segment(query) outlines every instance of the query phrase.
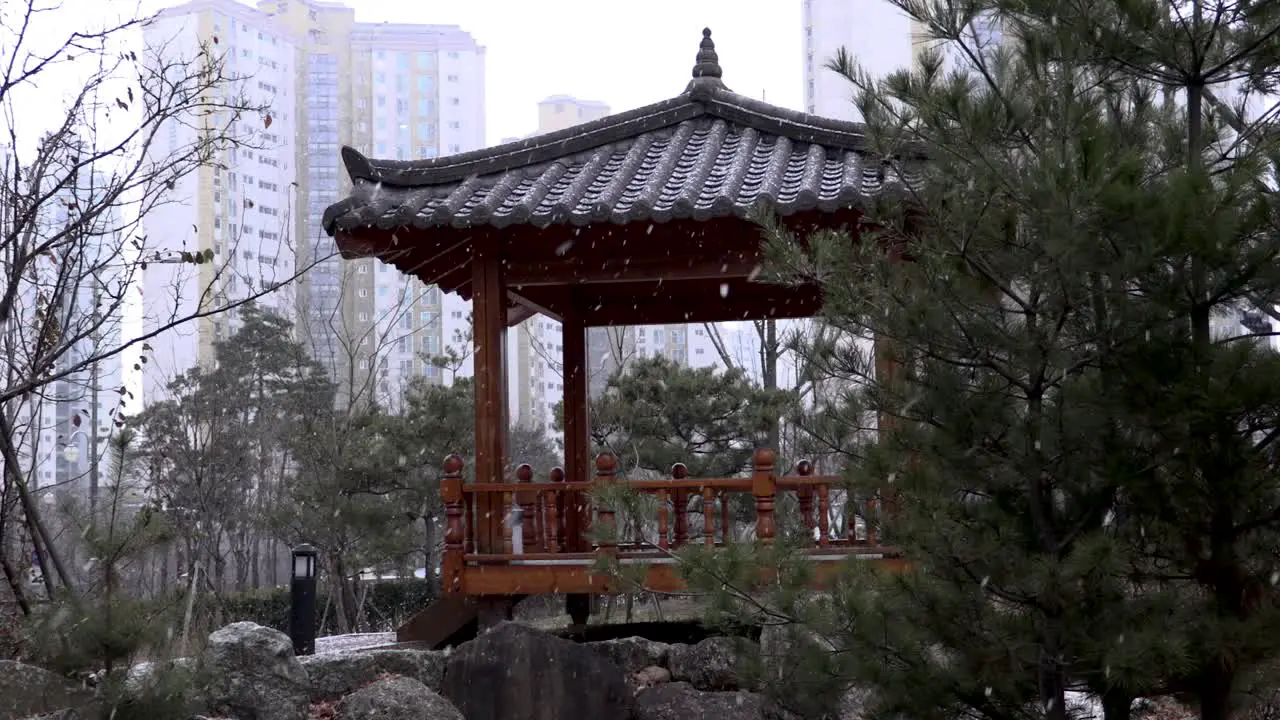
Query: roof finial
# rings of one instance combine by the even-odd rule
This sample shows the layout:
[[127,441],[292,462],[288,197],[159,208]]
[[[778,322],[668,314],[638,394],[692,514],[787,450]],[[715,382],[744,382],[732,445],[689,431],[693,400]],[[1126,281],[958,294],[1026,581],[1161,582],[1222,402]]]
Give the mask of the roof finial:
[[711,32],[710,28],[704,28],[702,32],[703,37],[693,70],[693,78],[707,77],[722,78],[722,70],[719,64],[714,43],[711,38]]
[[721,80],[723,72],[721,68],[709,28],[704,28],[702,32],[702,38],[696,58],[696,62],[692,72],[692,79],[685,92],[692,92],[696,89],[702,88],[709,90],[715,88],[725,89]]

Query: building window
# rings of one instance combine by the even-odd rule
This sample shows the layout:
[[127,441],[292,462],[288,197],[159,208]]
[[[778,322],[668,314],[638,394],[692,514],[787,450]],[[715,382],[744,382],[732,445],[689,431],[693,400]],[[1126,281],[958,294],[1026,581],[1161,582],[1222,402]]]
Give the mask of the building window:
[[362,274],[366,274],[368,271],[368,265],[364,263],[357,264],[357,273]]
[[364,297],[368,297],[368,290],[365,288],[361,288],[358,292],[358,296],[364,298]]
[[460,105],[460,98],[456,97],[452,97],[451,99],[450,97],[450,103],[452,106],[456,106]]
[[447,81],[452,82],[457,82],[459,78],[459,76],[455,74],[451,74],[447,75]]
[[369,314],[366,312],[360,312],[358,315],[358,320],[361,322],[368,322],[369,318]]

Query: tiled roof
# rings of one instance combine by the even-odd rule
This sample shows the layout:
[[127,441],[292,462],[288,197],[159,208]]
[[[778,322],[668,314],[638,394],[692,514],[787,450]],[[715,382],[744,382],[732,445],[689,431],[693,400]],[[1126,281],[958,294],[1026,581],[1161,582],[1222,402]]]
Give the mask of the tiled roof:
[[323,226],[329,234],[369,227],[381,229],[531,225],[656,222],[685,218],[699,220],[750,215],[760,202],[783,216],[815,208],[827,211],[864,204],[875,196],[915,183],[867,151],[861,126],[779,108],[730,92],[724,85],[707,30],[691,83],[679,97],[564,130],[473,152],[429,160],[404,162],[368,159],[349,147],[341,153],[354,185],[352,196],[326,209]]

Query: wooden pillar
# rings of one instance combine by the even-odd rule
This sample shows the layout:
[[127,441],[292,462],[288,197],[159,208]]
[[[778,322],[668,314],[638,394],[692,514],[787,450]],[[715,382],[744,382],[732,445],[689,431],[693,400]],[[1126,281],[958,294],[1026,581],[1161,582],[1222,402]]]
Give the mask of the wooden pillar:
[[[574,307],[563,316],[562,335],[564,380],[563,411],[565,462],[565,474],[569,482],[585,482],[591,480],[591,458],[588,427],[589,375],[587,361],[587,331],[581,316]],[[564,508],[565,548],[570,551],[587,551],[581,514],[577,509],[585,502],[580,493],[570,493],[571,507]]]
[[[503,277],[500,239],[494,235],[476,238],[472,272],[473,329],[475,393],[475,476],[478,483],[503,483],[506,460],[506,376],[503,360],[505,349],[506,290]],[[476,496],[476,549],[478,553],[502,553],[504,543],[501,494],[489,493]]]

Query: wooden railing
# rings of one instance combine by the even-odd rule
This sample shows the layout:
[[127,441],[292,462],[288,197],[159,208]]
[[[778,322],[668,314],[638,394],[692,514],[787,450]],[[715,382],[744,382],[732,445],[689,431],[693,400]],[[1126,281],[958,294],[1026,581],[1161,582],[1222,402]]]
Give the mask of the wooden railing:
[[[440,493],[447,512],[443,569],[445,592],[459,592],[465,566],[587,560],[601,553],[632,561],[667,556],[673,551],[697,542],[712,548],[734,542],[731,495],[750,493],[755,511],[754,540],[769,544],[777,537],[777,509],[780,496],[794,494],[801,522],[813,541],[813,553],[872,551],[880,545],[878,502],[873,498],[844,503],[844,528],[831,528],[833,496],[841,483],[837,476],[814,476],[812,462],[798,462],[792,475],[776,475],[776,455],[771,449],[756,450],[750,477],[690,479],[683,463],[674,465],[667,480],[619,480],[617,457],[607,452],[596,457],[594,478],[589,481],[568,481],[562,468],[551,468],[544,482],[534,482],[534,470],[527,464],[516,468],[516,483],[464,483],[464,461],[456,454],[446,459]],[[617,483],[656,500],[656,518],[631,518],[643,528],[640,537],[624,538],[617,535],[617,509],[604,504],[593,507],[593,490]],[[695,497],[701,500],[702,528],[691,532],[689,505]],[[478,543],[477,530],[495,534]],[[500,544],[495,531],[498,523],[502,528]],[[597,522],[603,532],[590,532]]]

